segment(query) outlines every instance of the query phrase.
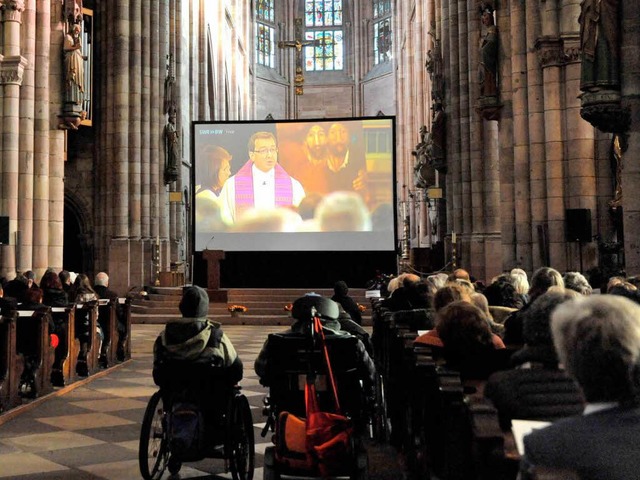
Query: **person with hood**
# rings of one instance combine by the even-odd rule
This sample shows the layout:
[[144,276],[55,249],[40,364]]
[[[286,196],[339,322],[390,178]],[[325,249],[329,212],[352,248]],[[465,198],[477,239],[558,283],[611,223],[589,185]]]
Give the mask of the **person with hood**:
[[226,380],[233,386],[243,378],[243,365],[230,340],[222,330],[219,323],[208,320],[209,298],[207,292],[203,288],[193,285],[184,288],[179,308],[183,318],[170,320],[166,325],[164,330],[158,337],[154,345],[154,354],[153,377],[156,384],[162,387],[163,379],[163,363],[173,360],[194,362],[200,364],[205,364],[226,369]]
[[335,283],[334,288],[334,294],[331,299],[342,306],[342,307],[349,315],[353,321],[359,325],[362,325],[362,316],[358,305],[352,297],[348,295],[349,290],[345,281],[340,280]]

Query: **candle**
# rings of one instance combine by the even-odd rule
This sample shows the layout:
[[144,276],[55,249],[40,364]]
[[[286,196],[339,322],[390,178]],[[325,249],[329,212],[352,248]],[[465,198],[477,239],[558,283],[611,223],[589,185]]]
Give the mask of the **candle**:
[[453,231],[451,237],[451,241],[454,245],[456,242],[456,233],[454,232]]

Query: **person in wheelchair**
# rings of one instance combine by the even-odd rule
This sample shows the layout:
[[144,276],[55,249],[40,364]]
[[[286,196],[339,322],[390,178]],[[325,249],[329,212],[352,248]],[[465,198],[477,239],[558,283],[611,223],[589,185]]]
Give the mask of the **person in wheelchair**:
[[[308,294],[294,302],[292,314],[295,321],[289,329],[282,333],[282,335],[290,335],[311,334],[311,305],[316,304],[321,320],[323,330],[327,339],[337,336],[351,336],[352,334],[342,329],[339,319],[339,306],[333,301],[315,294]],[[366,393],[368,397],[372,398],[375,384],[376,371],[374,363],[361,339],[359,337],[356,344],[356,356],[358,364],[358,372]],[[271,386],[271,375],[269,365],[270,351],[269,338],[264,344],[255,362],[254,367],[256,373],[259,377],[262,385]]]
[[[170,368],[166,368],[167,364],[173,361],[191,363],[195,367],[211,367],[211,374],[215,375],[218,380],[221,376],[220,368],[224,369],[222,376],[226,384],[232,386],[238,383],[243,377],[243,364],[230,340],[223,331],[219,323],[208,320],[209,296],[203,288],[194,285],[184,288],[179,308],[183,318],[170,320],[156,340],[154,346],[153,378],[156,385],[162,387],[176,379],[167,378],[167,374],[171,372]],[[178,372],[180,376],[189,372]]]

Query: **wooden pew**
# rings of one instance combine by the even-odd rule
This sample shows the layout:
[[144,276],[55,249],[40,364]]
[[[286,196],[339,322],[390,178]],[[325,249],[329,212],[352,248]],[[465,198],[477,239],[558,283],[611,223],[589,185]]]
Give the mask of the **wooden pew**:
[[23,373],[28,367],[33,369],[35,384],[28,387],[36,389],[23,395],[32,398],[46,394],[52,391],[51,376],[52,366],[54,359],[54,349],[50,346],[49,323],[51,318],[50,307],[37,310],[18,310],[16,341],[19,352],[24,354],[23,363]]
[[55,332],[59,338],[59,344],[55,351],[55,357],[52,369],[51,377],[51,381],[54,386],[62,387],[69,383],[73,382],[77,377],[76,368],[80,345],[75,333],[75,309],[72,305],[68,307],[51,307],[51,313],[55,327]]
[[20,404],[21,400],[18,394],[18,389],[20,377],[23,367],[22,357],[17,353],[16,340],[16,327],[17,311],[11,311],[0,317],[0,413],[8,410]]
[[80,304],[76,304],[74,316],[75,328],[75,336],[81,345],[77,359],[76,370],[77,375],[81,377],[87,377],[97,370],[98,366],[99,350],[99,345],[100,341],[97,331],[97,316],[98,308],[97,301],[93,301]]
[[109,299],[100,299],[98,302],[98,322],[102,330],[104,336],[99,354],[99,367],[106,368],[116,363],[117,359],[116,353],[118,341],[116,306],[116,301]]
[[125,298],[118,298],[118,302],[120,306],[120,312],[118,316],[117,335],[117,340],[116,357],[118,361],[124,361],[131,358],[131,305],[132,299],[129,297]]

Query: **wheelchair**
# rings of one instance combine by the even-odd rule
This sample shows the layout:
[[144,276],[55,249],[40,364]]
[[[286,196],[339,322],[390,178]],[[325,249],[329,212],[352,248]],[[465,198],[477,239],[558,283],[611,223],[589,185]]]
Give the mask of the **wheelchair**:
[[[268,418],[261,435],[265,437],[270,430],[274,432],[274,446],[266,447],[264,459],[263,480],[280,480],[282,475],[312,477],[322,476],[317,466],[307,468],[282,456],[278,446],[278,436],[284,436],[279,414],[286,412],[302,418],[306,416],[304,384],[312,377],[318,394],[318,401],[321,411],[333,411],[334,401],[322,348],[314,339],[311,328],[313,315],[335,320],[339,313],[334,302],[323,297],[309,295],[296,300],[293,305],[292,316],[297,319],[309,319],[309,333],[269,334],[267,373],[265,379],[270,386],[263,413]],[[342,463],[331,476],[347,476],[353,480],[365,480],[368,476],[368,460],[364,442],[370,426],[369,413],[371,409],[361,381],[357,358],[356,337],[348,335],[340,336],[328,335],[325,340],[337,387],[341,413],[351,420],[353,427],[350,449],[350,458]]]
[[220,368],[189,362],[172,360],[161,366],[160,389],[150,397],[143,419],[139,444],[139,466],[142,477],[146,480],[159,480],[167,468],[171,475],[176,475],[184,462],[194,462],[207,458],[224,459],[226,473],[230,470],[233,480],[249,480],[253,479],[255,449],[252,414],[248,400],[241,392],[240,386],[228,386],[223,373],[216,375]]

